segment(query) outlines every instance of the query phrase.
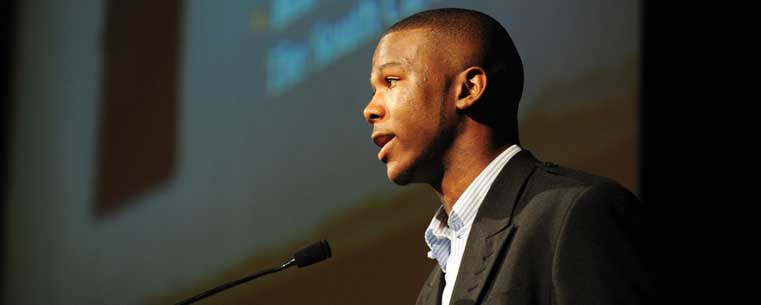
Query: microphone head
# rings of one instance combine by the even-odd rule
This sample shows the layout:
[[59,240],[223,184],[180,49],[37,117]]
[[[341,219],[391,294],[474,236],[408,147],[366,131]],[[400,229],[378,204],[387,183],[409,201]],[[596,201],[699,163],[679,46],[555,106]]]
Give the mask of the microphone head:
[[298,267],[304,267],[324,260],[331,257],[331,250],[329,245],[326,240],[322,240],[306,247],[300,250],[294,255],[294,259]]

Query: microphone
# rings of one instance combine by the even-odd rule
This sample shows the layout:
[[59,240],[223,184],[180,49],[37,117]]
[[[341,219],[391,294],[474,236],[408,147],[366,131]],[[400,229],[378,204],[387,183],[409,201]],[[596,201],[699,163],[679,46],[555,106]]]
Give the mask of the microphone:
[[229,282],[182,301],[175,304],[176,305],[187,305],[215,294],[227,289],[255,279],[262,276],[280,271],[296,265],[300,268],[308,266],[322,261],[331,257],[331,250],[327,240],[321,240],[323,241],[316,242],[296,252],[292,259],[282,264],[281,266],[261,271],[237,280]]

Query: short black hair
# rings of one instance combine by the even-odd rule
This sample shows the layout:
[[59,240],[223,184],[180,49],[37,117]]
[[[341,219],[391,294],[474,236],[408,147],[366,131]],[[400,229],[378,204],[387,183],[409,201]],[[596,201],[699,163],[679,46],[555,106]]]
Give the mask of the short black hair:
[[[481,103],[481,118],[492,126],[515,133],[513,139],[517,144],[517,112],[524,85],[524,73],[522,61],[512,39],[505,28],[497,20],[486,14],[472,10],[457,8],[442,8],[419,12],[405,18],[388,28],[383,35],[399,31],[423,28],[430,29],[447,37],[456,42],[469,43],[481,51],[476,63],[486,71],[489,82],[483,98],[485,103]],[[495,110],[498,115],[494,116]]]

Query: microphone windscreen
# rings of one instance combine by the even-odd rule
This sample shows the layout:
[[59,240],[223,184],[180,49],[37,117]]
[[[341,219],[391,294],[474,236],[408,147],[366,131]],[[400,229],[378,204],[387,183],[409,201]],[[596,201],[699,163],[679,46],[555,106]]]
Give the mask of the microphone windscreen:
[[294,255],[294,259],[298,267],[304,267],[324,260],[331,257],[331,250],[329,245],[326,240],[322,240],[306,247],[300,250]]

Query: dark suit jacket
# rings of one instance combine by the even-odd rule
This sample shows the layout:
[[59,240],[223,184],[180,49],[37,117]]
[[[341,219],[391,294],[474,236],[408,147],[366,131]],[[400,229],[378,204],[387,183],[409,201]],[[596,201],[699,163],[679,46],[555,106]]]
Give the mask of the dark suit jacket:
[[[655,290],[647,245],[648,238],[644,207],[636,197],[616,183],[608,179],[537,161],[529,152],[524,150],[514,156],[494,181],[477,214],[469,236],[451,299],[451,305],[492,304],[551,304],[568,305],[615,304],[651,304]],[[431,273],[417,299],[417,305],[440,305],[444,281],[443,274],[437,264]]]

